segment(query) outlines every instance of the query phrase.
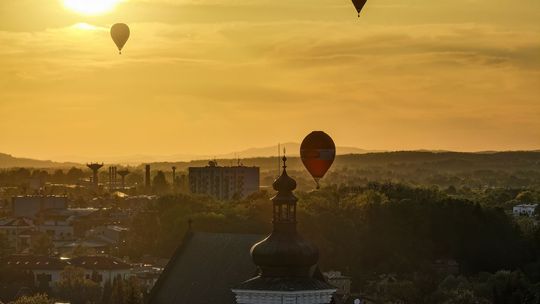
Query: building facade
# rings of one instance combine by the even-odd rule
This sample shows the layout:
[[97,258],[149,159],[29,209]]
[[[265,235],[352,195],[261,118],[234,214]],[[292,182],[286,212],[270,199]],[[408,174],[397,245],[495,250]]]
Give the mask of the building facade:
[[259,191],[260,183],[260,172],[259,167],[248,167],[242,166],[222,167],[217,165],[217,162],[211,161],[207,167],[189,167],[189,184],[191,192],[197,194],[206,194],[214,197],[220,200],[227,200],[244,198],[255,192]]
[[33,276],[35,287],[42,286],[54,287],[57,282],[61,279],[63,270],[69,266],[83,268],[85,279],[91,280],[103,286],[108,281],[112,282],[117,276],[125,279],[132,275],[131,269],[131,265],[120,260],[109,256],[86,256],[69,259],[63,259],[56,257],[52,257],[33,255],[12,255],[0,260],[1,265],[13,271],[30,272]]
[[68,209],[68,201],[67,196],[45,195],[27,195],[25,196],[16,196],[12,198],[12,217],[24,217],[35,218],[38,214],[47,210],[54,209]]
[[537,209],[538,204],[519,204],[521,205],[514,206],[513,209],[513,215],[516,216],[525,216],[532,217],[535,213],[536,207]]

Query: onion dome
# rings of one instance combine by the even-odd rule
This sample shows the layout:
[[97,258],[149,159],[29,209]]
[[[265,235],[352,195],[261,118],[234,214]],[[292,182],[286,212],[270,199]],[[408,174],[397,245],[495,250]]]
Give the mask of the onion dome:
[[282,173],[273,183],[273,188],[275,191],[282,192],[291,192],[296,189],[297,184],[295,180],[288,176],[287,172],[286,171],[286,164],[287,158],[284,156],[282,159],[284,164]]
[[311,243],[301,237],[298,233],[296,227],[296,205],[297,199],[292,192],[296,187],[296,181],[287,175],[286,168],[286,156],[283,160],[284,163],[282,174],[273,182],[273,187],[278,193],[271,199],[273,203],[273,233],[266,238],[252,247],[251,252],[252,258],[254,262],[261,270],[261,277],[311,277],[318,261],[319,253],[317,248]]

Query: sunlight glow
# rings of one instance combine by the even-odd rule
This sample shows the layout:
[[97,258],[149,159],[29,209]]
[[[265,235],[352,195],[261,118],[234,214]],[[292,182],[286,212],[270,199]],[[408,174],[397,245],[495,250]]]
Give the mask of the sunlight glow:
[[96,30],[99,28],[95,26],[87,23],[77,23],[72,26],[72,27],[76,29],[83,30]]
[[113,10],[116,6],[121,0],[63,0],[63,6],[75,12],[86,15],[99,15],[107,13]]

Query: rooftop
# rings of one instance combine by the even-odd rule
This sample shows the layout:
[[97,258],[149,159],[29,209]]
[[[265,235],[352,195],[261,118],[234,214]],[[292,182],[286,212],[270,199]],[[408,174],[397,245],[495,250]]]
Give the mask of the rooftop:
[[62,270],[67,266],[75,266],[87,269],[104,270],[111,270],[130,269],[132,266],[118,259],[108,256],[87,256],[68,259],[64,259],[57,257],[52,257],[36,255],[11,255],[0,260],[0,264],[6,266],[24,270]]
[[176,251],[152,290],[150,302],[157,304],[163,303],[218,304],[228,304],[235,303],[234,296],[231,289],[239,283],[257,275],[258,270],[251,260],[249,252],[251,247],[264,236],[260,235],[230,234],[220,233],[189,233],[184,240],[183,244]]

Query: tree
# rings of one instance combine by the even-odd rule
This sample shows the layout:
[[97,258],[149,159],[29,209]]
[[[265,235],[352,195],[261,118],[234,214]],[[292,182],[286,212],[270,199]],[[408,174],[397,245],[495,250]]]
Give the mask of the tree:
[[85,269],[71,266],[66,266],[62,272],[60,281],[56,285],[58,291],[58,295],[61,299],[70,301],[73,304],[85,304],[88,302],[98,302],[101,295],[101,288],[98,283],[97,283],[85,278]]
[[78,183],[80,179],[84,177],[84,171],[79,168],[72,167],[67,173],[66,176],[67,182],[76,184]]
[[101,304],[109,304],[111,299],[112,291],[112,284],[110,280],[107,280],[104,285],[103,289],[102,296]]
[[49,255],[52,251],[54,249],[54,245],[51,238],[48,234],[44,233],[38,233],[32,240],[31,245],[31,249],[32,253],[39,255]]
[[135,277],[130,277],[127,281],[126,291],[125,304],[143,304],[143,293],[142,293],[140,284],[139,280]]
[[7,235],[3,233],[0,233],[0,259],[4,258],[8,253],[9,243],[9,241]]
[[24,296],[14,301],[8,303],[10,304],[53,304],[54,302],[53,300],[49,299],[49,297],[45,294],[35,294],[37,295],[29,296]]
[[164,173],[162,170],[158,171],[156,176],[153,178],[152,183],[153,192],[158,194],[162,194],[168,191],[169,186]]
[[110,296],[109,304],[125,304],[125,290],[124,281],[119,275],[115,277],[113,281],[111,297]]
[[52,178],[53,182],[58,183],[64,183],[65,181],[65,177],[66,177],[63,171],[64,170],[58,169],[53,173]]

